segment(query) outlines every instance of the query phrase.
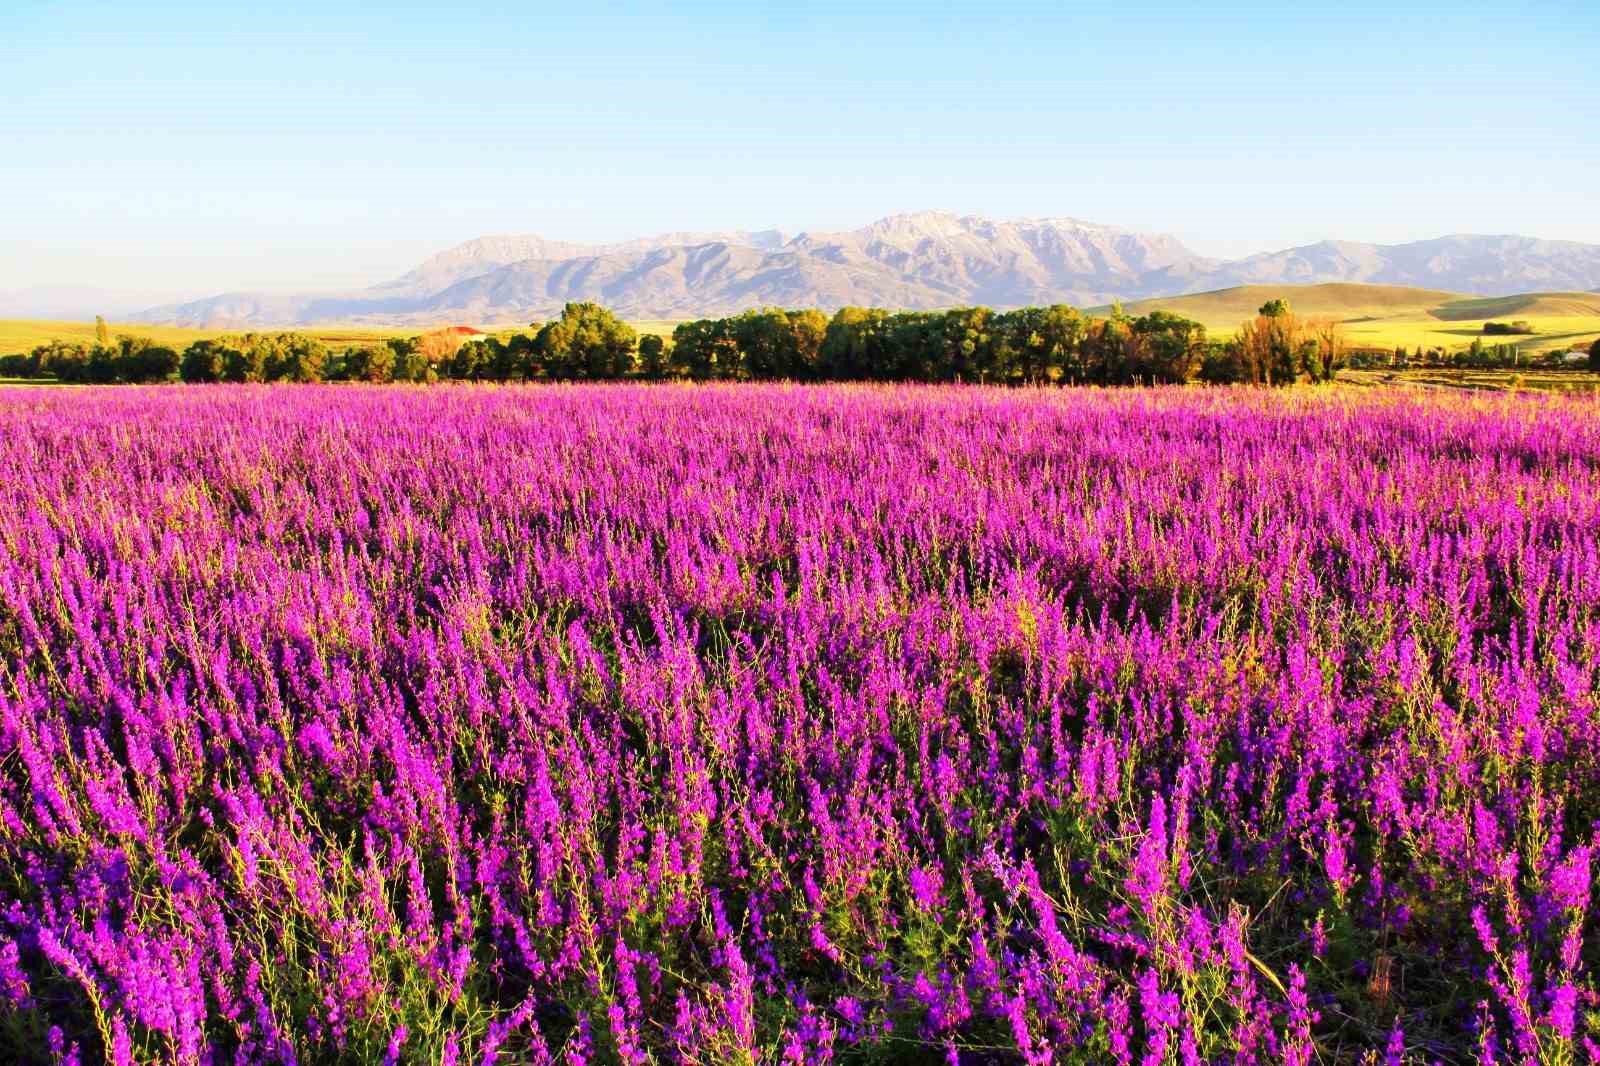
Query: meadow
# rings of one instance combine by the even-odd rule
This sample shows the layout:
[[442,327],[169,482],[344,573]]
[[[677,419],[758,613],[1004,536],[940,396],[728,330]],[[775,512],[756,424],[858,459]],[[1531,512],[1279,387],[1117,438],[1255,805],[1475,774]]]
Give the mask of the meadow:
[[1342,385],[1358,387],[1445,389],[1489,392],[1506,391],[1531,391],[1579,396],[1600,394],[1600,374],[1586,369],[1540,369],[1520,370],[1505,368],[1470,369],[1424,367],[1396,370],[1342,369],[1335,380]]
[[1389,390],[1077,389],[631,385],[449,388],[216,386],[1,391],[0,486],[0,1045],[23,1062],[496,1062],[1577,1063],[1600,1055],[1600,904],[1593,898],[1600,820],[1600,421],[1590,400]]
[[[1268,285],[1239,287],[1198,294],[1138,301],[1125,305],[1126,313],[1138,315],[1161,309],[1201,322],[1213,336],[1227,336],[1269,299],[1288,297],[1297,313],[1309,317],[1339,320],[1347,343],[1353,347],[1460,350],[1477,338],[1487,343],[1511,343],[1530,355],[1557,349],[1565,350],[1600,339],[1600,293],[1534,293],[1500,297],[1481,297],[1399,286],[1330,283],[1299,286]],[[1537,333],[1519,336],[1486,336],[1482,329],[1487,321],[1527,320]]]
[[[96,324],[92,321],[62,321],[38,319],[0,319],[0,355],[29,352],[36,347],[58,341],[71,344],[93,345],[96,341]],[[148,339],[154,343],[180,350],[199,340],[212,339],[248,332],[243,329],[206,329],[137,323],[108,323],[111,335],[130,335]],[[419,330],[330,324],[310,327],[297,331],[314,338],[331,347],[379,343],[389,338],[416,334]]]
[[[96,341],[96,327],[93,321],[65,321],[34,319],[0,319],[0,355],[28,352],[39,346],[58,341],[70,344],[93,345]],[[137,323],[109,323],[108,328],[112,336],[129,335],[149,339],[152,343],[170,347],[180,351],[199,340],[218,339],[250,332],[248,328],[221,328],[209,329]],[[323,324],[299,329],[295,332],[314,338],[330,348],[378,344],[392,338],[406,337],[428,332],[427,327],[386,327],[362,325]],[[641,334],[652,333],[670,337],[676,322],[641,320],[630,324]],[[507,335],[527,327],[526,323],[482,324],[481,329],[494,334]],[[275,328],[257,328],[255,332],[280,332]]]

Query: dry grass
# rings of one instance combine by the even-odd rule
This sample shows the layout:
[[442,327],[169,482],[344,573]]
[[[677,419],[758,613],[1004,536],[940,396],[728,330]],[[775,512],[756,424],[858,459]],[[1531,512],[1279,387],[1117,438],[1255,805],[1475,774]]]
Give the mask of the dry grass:
[[[40,345],[56,341],[92,344],[95,339],[95,324],[91,322],[22,319],[0,320],[0,355],[25,353]],[[384,327],[332,324],[286,328],[291,332],[308,334],[335,348],[381,341],[391,337],[420,335],[439,327],[458,323],[440,323],[430,326]],[[278,332],[274,327],[211,329],[129,323],[109,323],[112,336],[124,334],[150,338],[154,342],[180,350],[197,340],[247,332]],[[654,333],[670,338],[677,321],[641,320],[631,323],[639,334]],[[507,336],[526,330],[526,325],[480,326],[492,334]]]
[[[1392,349],[1396,347],[1455,350],[1466,348],[1476,337],[1488,344],[1510,343],[1528,354],[1583,345],[1600,337],[1600,295],[1577,293],[1534,293],[1503,297],[1481,298],[1433,290],[1379,285],[1323,284],[1302,286],[1249,286],[1125,304],[1124,309],[1129,315],[1164,309],[1201,322],[1213,336],[1229,336],[1266,301],[1280,297],[1289,300],[1295,312],[1305,317],[1331,317],[1341,322],[1347,344],[1356,347]],[[1481,330],[1485,321],[1527,319],[1537,332],[1533,335],[1485,336]]]
[[1339,383],[1363,388],[1386,387],[1460,390],[1489,392],[1530,391],[1565,394],[1600,394],[1600,373],[1584,370],[1538,370],[1416,368],[1401,370],[1342,370],[1336,379]]
[[[25,353],[40,345],[55,341],[74,343],[93,343],[95,339],[95,323],[87,322],[24,319],[0,320],[0,354]],[[274,332],[268,329],[209,329],[130,323],[108,323],[112,337],[123,334],[150,338],[153,342],[181,350],[196,340],[246,332]],[[334,347],[378,341],[389,337],[411,335],[422,332],[416,329],[391,329],[333,324],[309,327],[293,331],[309,334]]]

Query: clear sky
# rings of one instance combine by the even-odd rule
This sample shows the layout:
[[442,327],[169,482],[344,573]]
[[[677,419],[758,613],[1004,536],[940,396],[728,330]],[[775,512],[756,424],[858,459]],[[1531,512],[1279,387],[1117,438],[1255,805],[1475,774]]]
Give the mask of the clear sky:
[[1332,237],[1392,242],[1456,232],[1513,233],[1600,242],[1600,0],[1519,3],[1021,4],[689,2],[647,6],[494,4],[71,2],[4,0],[0,7],[0,289],[61,282],[199,294],[233,288],[307,288],[367,284],[399,273],[432,251],[484,233],[535,233],[572,240],[612,239],[687,228],[848,228],[894,212],[934,208],[1000,216],[1063,215],[1175,234],[1200,252],[1229,256]]

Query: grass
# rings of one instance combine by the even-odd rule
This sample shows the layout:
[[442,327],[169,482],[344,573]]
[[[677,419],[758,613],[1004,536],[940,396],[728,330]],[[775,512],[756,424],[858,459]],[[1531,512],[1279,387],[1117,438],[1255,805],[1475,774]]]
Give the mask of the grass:
[[[1481,298],[1435,290],[1390,286],[1349,284],[1245,286],[1211,292],[1125,303],[1124,312],[1137,315],[1163,309],[1201,322],[1212,335],[1227,336],[1269,299],[1287,298],[1296,312],[1306,317],[1333,317],[1343,323],[1346,340],[1352,347],[1392,349],[1396,347],[1455,350],[1467,347],[1475,337],[1487,344],[1509,343],[1530,354],[1566,348],[1600,339],[1600,295],[1580,293],[1533,293],[1502,297]],[[1538,332],[1522,336],[1483,336],[1484,321],[1526,319]],[[1104,314],[1110,308],[1090,309]]]
[[[94,322],[23,319],[0,320],[0,355],[29,352],[35,347],[54,341],[92,344],[96,338]],[[112,337],[122,334],[148,337],[154,342],[180,350],[197,340],[247,332],[277,332],[270,327],[211,329],[132,323],[109,323]],[[438,326],[419,326],[391,328],[329,324],[289,329],[293,332],[309,334],[335,348],[379,341],[392,337],[418,335]],[[642,320],[631,323],[639,334],[655,333],[669,338],[677,322],[668,320]],[[490,333],[509,335],[527,327],[514,325],[482,326]]]
[[[1600,293],[1536,293],[1484,298],[1422,288],[1338,283],[1314,285],[1256,285],[1127,303],[1123,308],[1129,315],[1164,309],[1201,322],[1212,336],[1229,336],[1271,298],[1287,297],[1296,312],[1307,317],[1334,317],[1343,323],[1347,344],[1355,348],[1463,349],[1480,336],[1486,344],[1512,344],[1528,354],[1584,346],[1600,337]],[[24,352],[52,340],[89,343],[95,339],[93,323],[38,320],[0,320],[0,354]],[[389,328],[332,324],[298,329],[337,347],[423,333],[435,326]],[[194,340],[245,331],[112,323],[110,332],[143,336],[181,350]],[[1483,322],[1525,319],[1538,331],[1530,336],[1483,336]],[[640,335],[653,333],[669,338],[679,320],[639,320],[630,323]],[[490,325],[486,330],[507,336],[526,326]],[[1088,309],[1090,313],[1109,314],[1108,306]]]
[[[0,354],[25,353],[40,345],[57,340],[72,343],[94,343],[96,325],[92,322],[22,319],[0,320]],[[148,337],[154,342],[181,350],[197,340],[247,332],[274,332],[270,329],[206,329],[136,323],[107,323],[113,337],[121,334]],[[293,331],[309,334],[334,347],[377,341],[390,337],[412,335],[423,331],[419,329],[393,329],[332,324],[315,326]]]
[[1541,317],[1552,318],[1600,316],[1600,294],[1574,293],[1532,293],[1511,296],[1461,299],[1449,303],[1433,312],[1435,316],[1447,320],[1502,319]]
[[1566,394],[1600,394],[1600,373],[1584,370],[1542,370],[1414,368],[1399,370],[1343,370],[1338,375],[1337,382],[1360,387],[1402,387],[1463,390],[1489,392],[1532,391]]
[[670,340],[674,329],[682,320],[641,320],[633,320],[629,323],[640,336],[655,334]]

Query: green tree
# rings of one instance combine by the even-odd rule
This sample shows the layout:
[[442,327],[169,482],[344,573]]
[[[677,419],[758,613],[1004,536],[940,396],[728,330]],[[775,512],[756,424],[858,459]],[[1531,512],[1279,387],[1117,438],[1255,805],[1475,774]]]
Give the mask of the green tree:
[[145,341],[122,358],[122,376],[124,380],[136,383],[153,383],[169,381],[180,369],[180,356],[174,349]]
[[81,382],[87,380],[87,367],[90,356],[90,349],[82,344],[69,344],[56,339],[46,344],[36,347],[31,354],[40,374],[53,376],[62,382]]
[[992,330],[993,311],[985,307],[951,309],[942,315],[940,360],[934,369],[934,380],[960,380],[981,382],[994,380],[997,371],[996,352]]
[[419,337],[389,338],[387,346],[392,355],[391,380],[395,382],[426,383],[436,380],[436,371],[422,351]]
[[1242,349],[1238,340],[1232,340],[1208,343],[1198,373],[1199,379],[1211,384],[1237,384],[1247,380]]
[[591,302],[567,303],[559,319],[543,327],[538,333],[536,347],[545,364],[546,371],[555,377],[579,380],[601,380],[625,377],[632,372],[637,333],[606,308]]
[[227,363],[227,348],[217,340],[204,339],[192,343],[183,354],[179,369],[180,378],[187,383],[215,383],[223,379]]
[[789,327],[793,337],[792,353],[793,357],[792,375],[801,380],[815,380],[820,376],[821,348],[829,322],[828,318],[821,310],[805,309],[787,311]]
[[373,383],[384,383],[393,380],[396,357],[394,348],[385,344],[352,348],[345,353],[345,374],[350,380]]
[[1024,307],[997,317],[995,327],[999,348],[996,361],[1003,369],[1004,379],[1037,384],[1057,378],[1075,383],[1083,379],[1079,359],[1085,320],[1075,309],[1064,305],[1053,305],[1049,307]]
[[442,364],[446,376],[453,380],[464,381],[474,381],[486,378],[494,361],[494,349],[501,343],[492,337],[469,340],[461,344]]
[[1268,318],[1279,318],[1290,314],[1290,306],[1288,300],[1281,298],[1276,298],[1265,303],[1257,312],[1262,316]]
[[730,321],[731,332],[738,349],[744,372],[751,378],[762,380],[793,377],[798,355],[788,315],[779,308],[745,311]]
[[27,379],[38,375],[38,362],[32,354],[14,353],[0,357],[0,377]]
[[265,346],[260,343],[257,335],[249,334],[242,338],[233,338],[225,348],[223,380],[232,383],[258,383],[266,380],[267,368],[267,352]]
[[1155,311],[1130,322],[1132,347],[1129,370],[1135,379],[1153,383],[1180,384],[1191,380],[1200,368],[1207,350],[1205,329],[1201,324],[1169,312]]
[[512,337],[496,351],[490,370],[491,379],[498,381],[532,380],[544,372],[536,341],[539,325],[535,324],[529,328],[534,332],[520,332]]
[[328,353],[321,340],[300,334],[282,333],[266,338],[261,342],[268,352],[266,359],[266,380],[296,383],[313,383],[321,380]]
[[641,374],[647,379],[658,380],[666,376],[669,370],[665,341],[661,336],[654,334],[647,334],[640,337],[638,345],[638,355]]
[[906,316],[891,316],[887,311],[857,307],[844,307],[837,311],[829,322],[819,349],[819,366],[823,377],[835,380],[864,380],[888,377],[894,375],[897,352],[890,334],[897,321]]
[[119,350],[114,347],[103,347],[97,346],[91,350],[83,371],[83,380],[91,384],[110,384],[118,381],[124,368]]
[[1597,338],[1590,346],[1588,352],[1588,363],[1589,369],[1596,371],[1600,371],[1600,338]]
[[[97,346],[97,351],[108,351],[113,369],[111,379],[131,383],[139,383],[147,380],[145,354],[152,344],[149,338],[120,335],[109,349]],[[103,372],[97,370],[95,375],[98,380]]]
[[111,343],[109,328],[103,316],[97,315],[95,318],[95,333],[96,345],[100,347],[109,347]]
[[726,319],[703,319],[679,324],[674,330],[670,363],[673,373],[699,380],[736,377],[741,367],[741,360],[730,321]]
[[876,331],[868,332],[865,377],[878,380],[904,380],[930,382],[951,380],[951,372],[946,353],[946,322],[942,312],[906,312],[887,316]]
[[[131,383],[167,382],[178,370],[180,362],[179,354],[169,347],[154,344],[150,338],[121,335],[111,347],[97,346],[96,353],[105,353],[112,366],[111,379]],[[104,379],[106,372],[98,362],[93,376],[98,380]]]

